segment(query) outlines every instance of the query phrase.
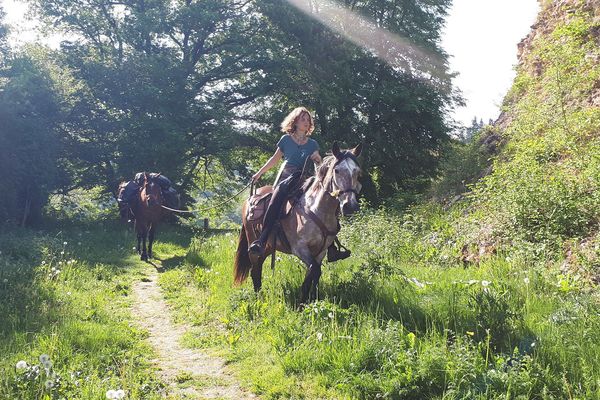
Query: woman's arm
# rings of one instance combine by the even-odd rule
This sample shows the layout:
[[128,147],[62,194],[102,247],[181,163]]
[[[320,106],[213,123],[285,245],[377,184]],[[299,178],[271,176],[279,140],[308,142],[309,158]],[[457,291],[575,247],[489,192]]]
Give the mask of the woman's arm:
[[316,150],[311,156],[310,158],[317,164],[320,164],[322,161],[322,159],[320,155],[318,150]]
[[252,176],[252,181],[255,182],[266,172],[275,165],[282,159],[283,155],[283,153],[279,147],[278,147],[275,152],[271,157],[263,166],[257,173]]

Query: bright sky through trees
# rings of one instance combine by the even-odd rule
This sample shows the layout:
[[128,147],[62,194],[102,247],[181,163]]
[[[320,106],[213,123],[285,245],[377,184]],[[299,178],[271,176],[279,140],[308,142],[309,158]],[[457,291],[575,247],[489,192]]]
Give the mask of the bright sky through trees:
[[442,42],[444,48],[450,55],[450,69],[460,75],[453,81],[461,90],[466,101],[466,106],[456,111],[455,118],[466,125],[470,125],[473,117],[482,118],[487,123],[488,119],[495,119],[499,114],[499,107],[514,78],[514,66],[517,62],[517,45],[529,32],[539,10],[539,6],[537,0],[454,0]]
[[[491,118],[495,119],[499,113],[499,106],[514,77],[513,68],[517,61],[517,43],[526,36],[535,20],[539,7],[537,0],[455,0],[448,19],[442,44],[446,51],[451,55],[450,62],[451,71],[460,73],[454,82],[462,91],[467,104],[455,112],[455,119],[468,126],[474,117],[483,118],[484,122]],[[36,21],[26,20],[27,6],[20,0],[0,0],[7,14],[6,20],[12,29],[11,42],[16,45],[41,38],[54,48],[59,45],[60,37],[54,36],[48,37],[35,32]]]

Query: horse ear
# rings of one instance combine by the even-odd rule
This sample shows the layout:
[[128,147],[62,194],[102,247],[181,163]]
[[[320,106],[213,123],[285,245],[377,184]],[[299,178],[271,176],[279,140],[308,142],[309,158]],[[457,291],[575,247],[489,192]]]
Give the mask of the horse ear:
[[334,141],[332,148],[332,154],[337,158],[335,159],[339,159],[341,155],[340,149],[339,145],[337,141]]
[[361,143],[351,150],[355,157],[358,157],[361,153],[363,148],[363,144]]

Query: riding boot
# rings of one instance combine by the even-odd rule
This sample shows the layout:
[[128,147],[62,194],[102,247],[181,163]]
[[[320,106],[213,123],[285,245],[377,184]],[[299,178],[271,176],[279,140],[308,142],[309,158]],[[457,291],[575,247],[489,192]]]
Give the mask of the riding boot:
[[300,176],[300,171],[294,173],[287,178],[283,180],[278,184],[273,192],[271,200],[267,208],[263,222],[263,225],[261,233],[258,239],[253,242],[248,248],[249,252],[255,253],[261,255],[264,253],[264,248],[275,223],[278,219],[284,202],[286,201],[292,187],[294,187],[297,180]]
[[[351,255],[351,251],[345,248],[341,250],[337,248],[335,243],[333,243],[328,247],[327,254],[327,258],[328,262],[332,262],[340,260],[347,258]],[[336,237],[335,241],[339,244],[337,237]],[[340,247],[344,247],[342,246],[340,245]]]

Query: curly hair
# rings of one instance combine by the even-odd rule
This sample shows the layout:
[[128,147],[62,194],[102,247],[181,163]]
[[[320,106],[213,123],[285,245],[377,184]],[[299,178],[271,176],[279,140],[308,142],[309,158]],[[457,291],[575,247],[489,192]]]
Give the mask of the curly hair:
[[310,112],[304,107],[297,107],[287,115],[281,124],[281,132],[291,134],[295,132],[297,120],[305,113],[309,116],[310,124],[308,129],[305,135],[311,135],[314,129],[314,121],[312,116]]

